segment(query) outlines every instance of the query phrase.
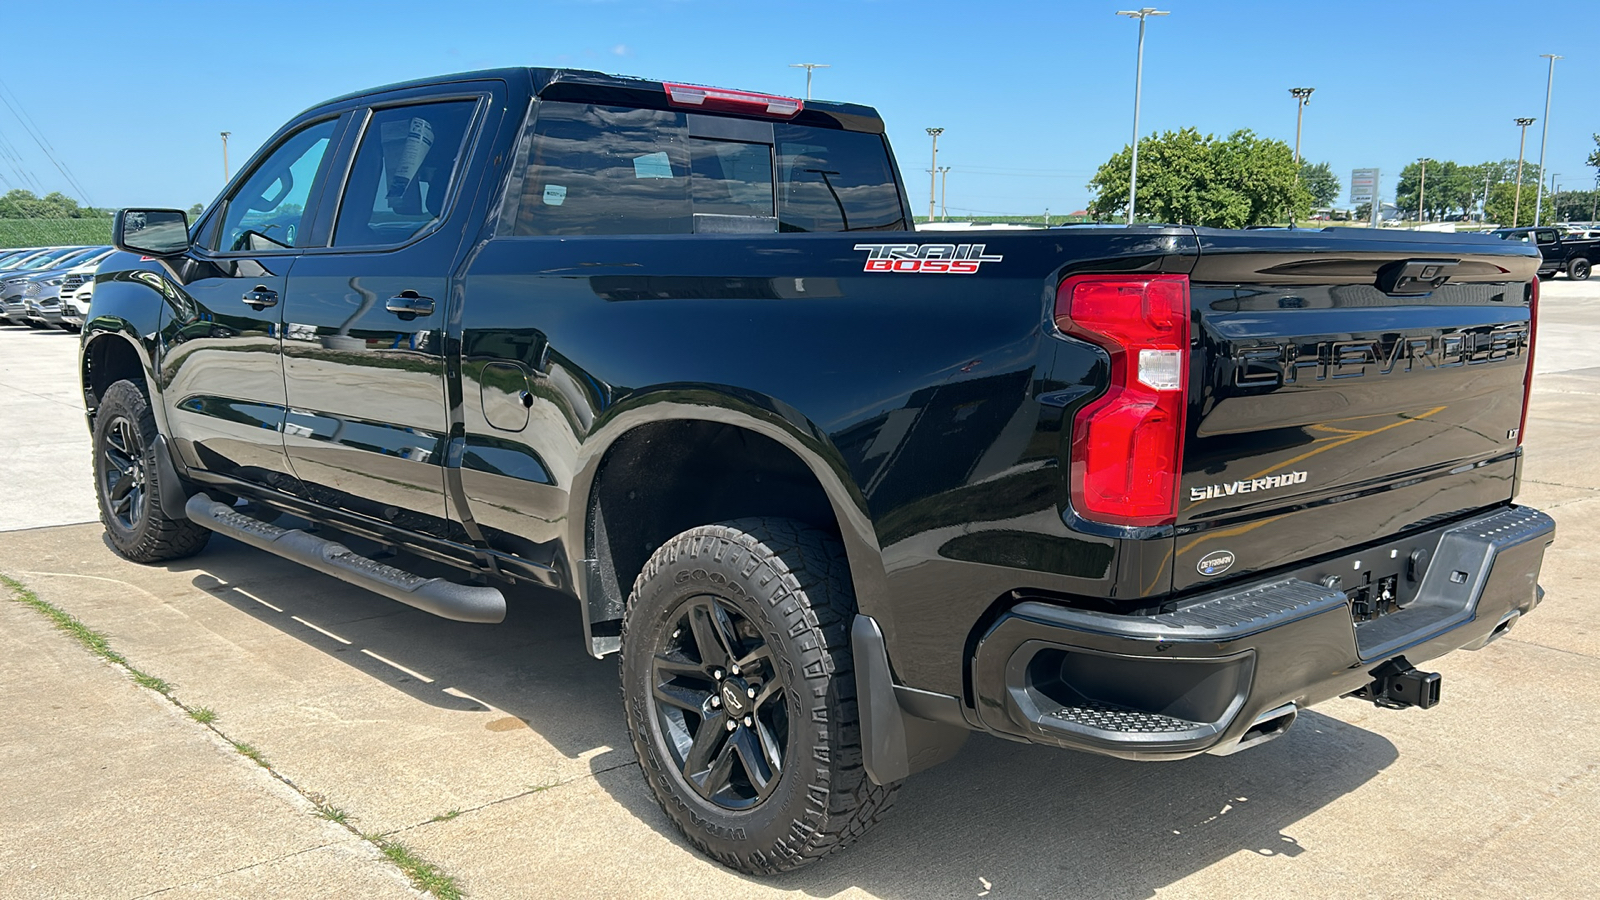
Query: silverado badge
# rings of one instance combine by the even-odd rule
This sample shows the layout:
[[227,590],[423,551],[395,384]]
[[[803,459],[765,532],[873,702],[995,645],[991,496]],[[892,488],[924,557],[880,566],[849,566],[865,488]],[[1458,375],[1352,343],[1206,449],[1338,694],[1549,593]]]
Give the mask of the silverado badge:
[[1197,502],[1215,498],[1278,488],[1305,483],[1309,476],[1305,470],[1236,481],[1224,484],[1216,484],[1190,488],[1190,502]]

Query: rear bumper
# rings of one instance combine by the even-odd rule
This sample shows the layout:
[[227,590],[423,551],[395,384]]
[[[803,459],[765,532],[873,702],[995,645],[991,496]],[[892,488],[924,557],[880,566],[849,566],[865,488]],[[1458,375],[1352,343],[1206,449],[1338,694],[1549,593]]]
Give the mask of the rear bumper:
[[[1179,601],[1173,608],[1147,616],[1114,615],[1034,601],[1021,602],[1000,616],[980,641],[973,656],[972,682],[979,720],[986,729],[1031,741],[1135,759],[1176,759],[1205,752],[1226,753],[1283,732],[1300,708],[1366,687],[1379,665],[1402,655],[1414,665],[1461,648],[1477,649],[1500,635],[1542,599],[1537,581],[1544,550],[1554,538],[1554,520],[1527,507],[1512,507],[1328,560],[1283,576]],[[1351,611],[1365,578],[1409,579],[1400,608],[1386,615],[1356,624]],[[1325,586],[1337,572],[1342,582]]]

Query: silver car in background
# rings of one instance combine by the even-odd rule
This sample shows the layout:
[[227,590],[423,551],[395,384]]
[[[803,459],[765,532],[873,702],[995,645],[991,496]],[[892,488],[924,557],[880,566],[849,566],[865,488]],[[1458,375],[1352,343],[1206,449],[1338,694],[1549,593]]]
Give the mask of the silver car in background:
[[23,291],[24,317],[28,324],[37,327],[61,327],[67,330],[72,330],[64,320],[61,303],[62,292],[70,282],[75,289],[85,282],[93,280],[95,270],[101,261],[115,251],[108,247],[81,260],[68,269],[54,269],[33,276],[25,283]]

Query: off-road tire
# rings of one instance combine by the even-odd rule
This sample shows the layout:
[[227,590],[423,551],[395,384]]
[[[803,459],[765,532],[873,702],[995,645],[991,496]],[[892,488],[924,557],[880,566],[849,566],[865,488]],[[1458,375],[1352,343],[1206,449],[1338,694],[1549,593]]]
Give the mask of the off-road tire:
[[[827,533],[787,519],[751,518],[693,528],[671,539],[651,556],[633,585],[623,625],[621,671],[625,708],[633,744],[646,780],[664,812],[691,844],[720,863],[745,874],[770,875],[803,866],[845,846],[877,823],[889,807],[898,784],[880,787],[869,779],[863,767],[850,629],[857,608],[843,546]],[[766,795],[747,808],[733,809],[714,803],[693,789],[668,747],[657,708],[658,654],[674,646],[674,626],[686,604],[704,604],[706,598],[721,604],[772,654],[788,727],[778,773]]]
[[1591,273],[1591,264],[1587,259],[1579,258],[1571,260],[1568,266],[1567,273],[1568,278],[1574,280],[1587,280]]
[[[105,392],[96,410],[93,433],[93,469],[100,517],[111,545],[118,554],[134,562],[152,563],[192,556],[204,548],[212,532],[182,517],[176,517],[163,507],[159,468],[156,463],[155,444],[158,431],[148,400],[142,390],[131,381],[122,380],[112,384]],[[131,435],[138,443],[132,456],[143,482],[140,514],[132,517],[115,509],[113,499],[114,485],[108,477],[118,445],[127,443]],[[131,432],[115,433],[121,422],[131,426]]]

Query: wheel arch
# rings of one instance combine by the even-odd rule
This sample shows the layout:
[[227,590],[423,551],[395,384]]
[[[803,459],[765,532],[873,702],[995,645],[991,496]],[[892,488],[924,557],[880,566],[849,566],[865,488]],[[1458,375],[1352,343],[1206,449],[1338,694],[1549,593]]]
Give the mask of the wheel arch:
[[[620,621],[633,580],[656,545],[687,528],[751,514],[792,517],[832,531],[844,544],[860,611],[891,622],[883,603],[886,582],[881,553],[864,498],[839,453],[823,431],[790,406],[773,401],[758,402],[709,390],[677,390],[629,398],[598,421],[582,447],[571,490],[567,540],[590,652],[597,657],[617,650]],[[694,491],[676,480],[698,472],[717,471],[719,487],[699,504],[681,505],[682,497]]]
[[91,421],[107,389],[118,380],[130,380],[143,388],[162,431],[166,432],[164,411],[156,400],[159,395],[156,389],[153,364],[147,348],[135,337],[130,335],[131,323],[100,317],[85,325],[80,354],[80,376],[86,411]]

